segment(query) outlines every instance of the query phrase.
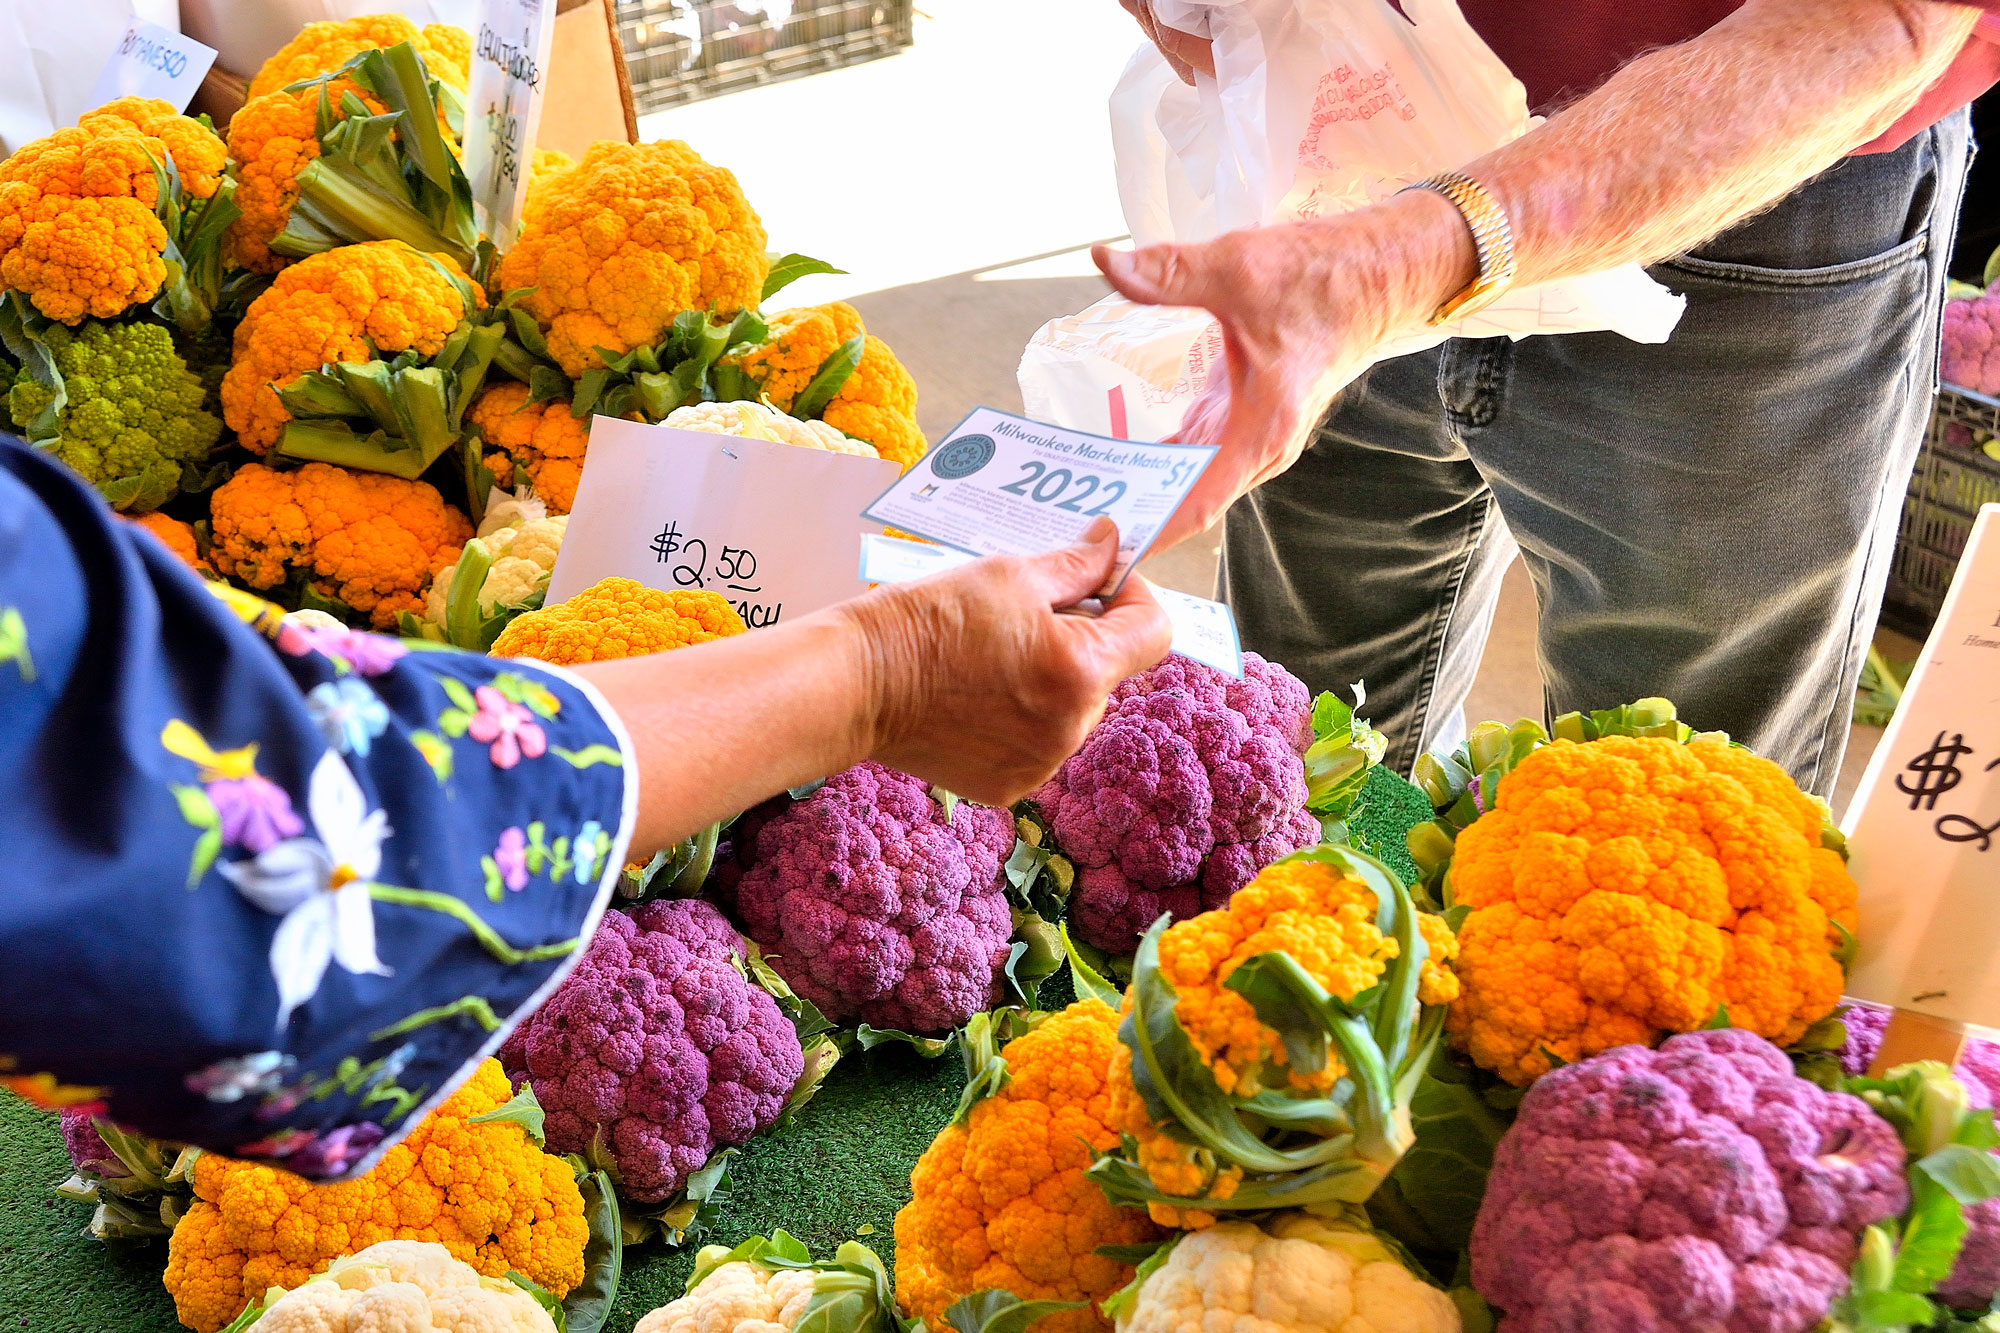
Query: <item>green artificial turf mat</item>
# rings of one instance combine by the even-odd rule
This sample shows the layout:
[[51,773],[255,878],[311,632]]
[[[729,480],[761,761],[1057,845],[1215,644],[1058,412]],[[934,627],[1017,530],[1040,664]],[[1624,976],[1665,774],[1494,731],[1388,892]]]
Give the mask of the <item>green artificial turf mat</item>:
[[[901,1045],[890,1045],[844,1057],[792,1125],[750,1142],[732,1164],[733,1190],[709,1236],[676,1252],[655,1241],[627,1250],[619,1297],[604,1333],[629,1333],[640,1316],[680,1295],[700,1243],[728,1243],[783,1227],[825,1256],[844,1240],[861,1239],[894,1271],[894,1214],[907,1201],[909,1171],[954,1110],[965,1076],[956,1047],[937,1060],[923,1060]],[[71,1172],[54,1117],[0,1091],[0,1333],[167,1333],[179,1327],[160,1279],[167,1259],[165,1242],[115,1253],[83,1234],[90,1207],[55,1197],[51,1190]],[[1371,772],[1350,826],[1374,855],[1408,878],[1416,872],[1404,848],[1404,834],[1433,813],[1419,790],[1379,767]],[[1067,971],[1044,982],[1038,1002],[1052,1009],[1070,1002]]]

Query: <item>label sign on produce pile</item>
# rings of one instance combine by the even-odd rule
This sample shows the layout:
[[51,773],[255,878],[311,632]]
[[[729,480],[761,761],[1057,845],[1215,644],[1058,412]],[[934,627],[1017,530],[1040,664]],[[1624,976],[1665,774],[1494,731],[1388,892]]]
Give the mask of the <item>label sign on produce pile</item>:
[[588,455],[546,602],[552,606],[606,577],[623,576],[660,590],[693,589],[715,592],[731,603],[751,628],[767,627],[861,594],[865,589],[850,557],[857,537],[871,529],[855,515],[898,471],[892,461],[818,451],[788,444],[655,426],[599,416],[593,419]]
[[974,555],[1041,553],[1075,541],[1097,516],[1109,516],[1117,524],[1121,549],[1101,596],[1115,593],[1216,453],[1210,446],[1145,443],[1088,435],[980,407],[864,512],[869,519]]
[[1996,941],[2000,941],[2000,505],[1988,505],[1977,520],[1946,602],[1886,734],[1872,757],[1847,823],[1851,870],[1860,885],[1860,947],[1847,987],[1854,996],[1952,1022],[2000,1028],[2000,966],[1996,966]]
[[541,108],[558,0],[482,0],[472,56],[465,122],[464,170],[472,189],[475,214],[482,230],[502,253],[512,246],[525,193]]
[[[1172,651],[1239,678],[1243,675],[1240,642],[1232,614],[1226,605],[1155,585],[1152,592],[1173,624]],[[977,558],[962,551],[873,534],[863,536],[859,577],[866,584],[905,582],[929,576]]]
[[99,76],[88,105],[96,107],[121,97],[134,96],[168,101],[178,113],[184,111],[218,56],[216,51],[185,36],[133,16]]

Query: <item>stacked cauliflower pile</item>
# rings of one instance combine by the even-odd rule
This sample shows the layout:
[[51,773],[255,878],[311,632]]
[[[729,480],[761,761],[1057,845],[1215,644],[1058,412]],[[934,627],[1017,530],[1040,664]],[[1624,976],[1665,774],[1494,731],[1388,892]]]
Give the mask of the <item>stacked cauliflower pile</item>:
[[[483,287],[467,275],[486,271],[460,162],[472,42],[464,30],[387,14],[309,24],[255,75],[245,104],[219,132],[157,100],[121,98],[0,161],[0,329],[0,392],[7,422],[96,485],[121,513],[167,513],[156,528],[193,567],[296,609],[303,604],[379,630],[439,631],[441,599],[489,492],[535,499],[556,519],[572,509],[607,374],[627,394],[612,414],[910,465],[924,451],[912,378],[846,305],[761,313],[758,307],[791,277],[827,267],[795,256],[774,275],[765,228],[732,173],[679,142],[594,144],[579,160],[535,149],[520,230]],[[480,624],[468,627],[463,598],[449,641],[474,648],[535,602],[553,558],[535,533],[520,551],[488,551],[497,568],[479,594]],[[644,380],[643,410],[629,409],[634,375]]]
[[548,1154],[514,1122],[480,1119],[507,1103],[513,1091],[498,1062],[489,1061],[365,1175],[339,1184],[315,1186],[285,1172],[205,1153],[195,1162],[193,1203],[170,1237],[165,1283],[182,1323],[200,1333],[215,1333],[271,1288],[295,1288],[340,1258],[385,1240],[437,1241],[451,1257],[494,1279],[516,1270],[559,1297],[582,1281],[588,1227],[573,1169],[560,1158]]
[[1045,818],[1057,848],[1079,867],[1071,905],[1071,927],[1084,942],[1113,953],[1130,952],[1145,929],[1163,913],[1181,919],[1222,905],[1259,870],[1282,856],[1320,841],[1320,824],[1308,811],[1303,755],[1311,742],[1311,702],[1304,685],[1282,667],[1246,652],[1241,680],[1177,655],[1118,685],[1105,715],[1080,748],[1031,799]]

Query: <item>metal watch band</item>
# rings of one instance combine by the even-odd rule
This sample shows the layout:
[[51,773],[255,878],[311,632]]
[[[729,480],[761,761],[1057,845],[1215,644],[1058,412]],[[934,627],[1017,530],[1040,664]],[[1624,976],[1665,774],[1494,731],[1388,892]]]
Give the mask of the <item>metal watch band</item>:
[[1468,315],[1490,303],[1510,286],[1517,267],[1510,224],[1504,210],[1477,181],[1461,173],[1447,171],[1411,185],[1405,190],[1427,190],[1443,196],[1458,210],[1473,236],[1480,272],[1472,285],[1440,306],[1431,319],[1433,324]]

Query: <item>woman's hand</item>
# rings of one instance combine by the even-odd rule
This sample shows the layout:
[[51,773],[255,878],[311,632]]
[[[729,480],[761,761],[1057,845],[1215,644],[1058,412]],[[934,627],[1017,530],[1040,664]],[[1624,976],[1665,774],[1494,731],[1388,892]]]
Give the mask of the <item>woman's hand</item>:
[[1042,556],[984,559],[920,582],[885,588],[797,621],[669,653],[591,664],[577,670],[606,696],[637,750],[640,817],[632,854],[636,860],[764,799],[872,757],[978,802],[1004,806],[1037,786],[1081,743],[1117,682],[1160,659],[1169,649],[1172,627],[1142,581],[1135,578],[1098,618],[1055,614],[1101,588],[1116,555],[1116,528],[1102,519],[1081,543]]
[[920,582],[882,588],[841,608],[857,627],[873,732],[866,742],[869,756],[984,804],[1007,805],[1039,785],[1081,744],[1117,682],[1159,660],[1170,647],[1171,627],[1143,580],[1132,579],[1098,617],[1056,613],[1101,587],[1117,553],[1116,529],[1109,519],[1099,519],[1081,543],[1042,556],[989,558]]

